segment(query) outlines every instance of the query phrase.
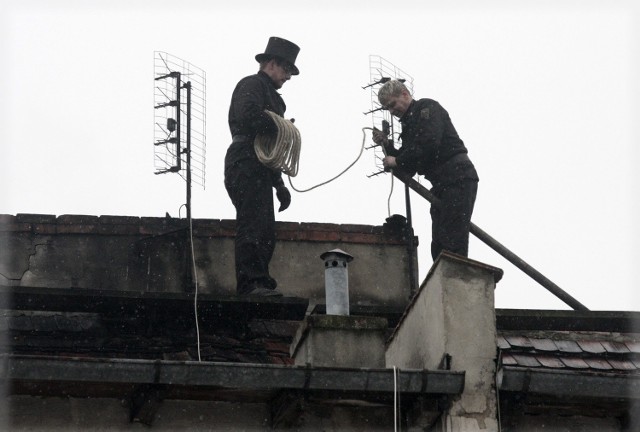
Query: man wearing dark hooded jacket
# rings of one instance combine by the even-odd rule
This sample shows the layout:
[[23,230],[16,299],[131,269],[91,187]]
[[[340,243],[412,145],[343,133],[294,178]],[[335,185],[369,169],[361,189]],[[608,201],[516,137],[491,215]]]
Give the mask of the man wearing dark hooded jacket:
[[474,166],[468,156],[468,152],[453,125],[447,111],[437,102],[431,99],[423,99],[415,100],[402,82],[393,79],[384,84],[377,93],[380,104],[401,120],[402,130],[400,137],[402,145],[396,150],[380,130],[374,130],[373,139],[377,144],[385,146],[387,155],[383,160],[384,169],[398,169],[410,175],[417,173],[425,176],[432,184],[431,192],[439,199],[440,206],[431,205],[432,231],[431,253],[434,261],[443,249],[467,257],[471,219],[476,197],[479,179]]
[[236,209],[235,264],[236,268],[237,294],[244,295],[279,296],[283,295],[276,289],[277,283],[269,274],[269,266],[275,247],[275,225],[273,188],[280,203],[279,212],[290,206],[291,196],[282,179],[281,172],[270,169],[259,161],[253,147],[254,140],[257,135],[278,135],[277,126],[265,110],[284,116],[286,106],[278,91],[291,76],[300,74],[295,62],[300,47],[279,37],[271,37],[264,52],[255,56],[260,65],[258,73],[244,78],[238,82],[232,96],[228,119],[232,140],[225,157],[225,187]]

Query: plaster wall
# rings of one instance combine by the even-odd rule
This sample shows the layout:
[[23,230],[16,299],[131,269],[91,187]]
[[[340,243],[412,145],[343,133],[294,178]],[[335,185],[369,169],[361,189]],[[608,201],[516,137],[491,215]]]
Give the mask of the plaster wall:
[[291,345],[291,354],[296,365],[303,365],[310,364],[314,366],[367,368],[385,368],[384,344],[387,327],[387,320],[382,318],[347,316],[317,315],[319,316],[307,316],[298,331]]
[[496,332],[494,301],[495,275],[502,272],[490,266],[444,252],[436,261],[418,293],[409,306],[386,347],[386,367],[438,369],[446,368],[465,372],[465,388],[461,396],[453,402],[446,416],[447,431],[498,431],[495,390]]
[[[142,218],[122,216],[44,215],[0,215],[0,285],[34,287],[147,291],[156,292],[184,292],[188,268],[192,268],[188,232],[184,219]],[[403,308],[410,298],[409,257],[404,238],[396,232],[388,232],[381,226],[345,225],[279,222],[276,229],[276,247],[270,269],[284,295],[307,298],[312,302],[324,302],[324,264],[320,257],[323,252],[339,248],[355,257],[349,265],[350,303],[354,305],[380,305]],[[235,294],[234,244],[235,220],[193,220],[193,235],[196,275],[200,292],[227,295]]]

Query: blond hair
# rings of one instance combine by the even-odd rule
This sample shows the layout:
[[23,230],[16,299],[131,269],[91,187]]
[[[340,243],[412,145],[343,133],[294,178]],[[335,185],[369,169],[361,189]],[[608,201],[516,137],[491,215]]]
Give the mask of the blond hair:
[[392,80],[387,82],[379,89],[378,94],[378,99],[380,103],[384,106],[389,99],[390,98],[396,96],[400,96],[404,90],[405,91],[410,94],[408,89],[401,81],[397,80]]

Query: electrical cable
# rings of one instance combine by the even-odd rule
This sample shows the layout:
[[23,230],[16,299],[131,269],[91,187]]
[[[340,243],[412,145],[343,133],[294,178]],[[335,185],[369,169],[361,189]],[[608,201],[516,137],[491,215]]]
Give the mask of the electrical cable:
[[394,386],[394,432],[397,432],[397,382],[396,371],[396,367],[394,364],[393,368]]
[[198,312],[197,308],[198,294],[198,282],[196,265],[195,260],[195,252],[193,242],[193,232],[192,219],[190,216],[189,221],[189,228],[191,251],[192,262],[193,268],[193,274],[195,287],[194,296],[194,310],[196,333],[197,349],[198,357],[198,361],[201,362],[200,336],[199,325]]
[[[198,361],[201,362],[200,335],[199,326],[199,322],[197,306],[198,296],[198,285],[197,272],[195,260],[195,251],[193,243],[193,233],[192,218],[190,217],[188,221],[189,225],[189,234],[191,250],[191,260],[193,267],[193,274],[195,287],[194,296],[194,313],[196,332],[196,341],[197,345]],[[182,216],[181,215],[181,211],[182,207],[186,207],[186,204],[184,204],[179,207],[178,212],[178,217]]]
[[[365,147],[366,135],[365,130],[373,130],[373,127],[362,127],[363,135],[362,144],[358,155],[354,161],[338,174],[330,179],[306,189],[298,189],[293,184],[291,178],[296,176],[298,171],[299,158],[301,145],[301,137],[298,130],[291,121],[285,119],[270,111],[264,110],[275,122],[278,129],[278,133],[276,137],[265,135],[257,135],[254,141],[254,149],[258,158],[262,163],[270,168],[279,170],[288,175],[289,179],[289,183],[293,190],[300,193],[307,192],[336,180],[354,166],[358,161],[362,155]],[[390,203],[393,190],[393,175],[391,181],[391,189],[388,201],[388,215],[391,216]]]
[[[345,168],[342,172],[328,180],[306,189],[298,189],[293,184],[291,178],[297,175],[301,142],[299,133],[293,123],[269,111],[264,111],[269,114],[276,124],[278,128],[278,136],[275,138],[259,134],[254,142],[254,147],[257,156],[260,161],[267,166],[273,169],[278,169],[289,176],[289,183],[293,190],[300,193],[307,192],[336,180],[356,164],[361,157],[365,148],[366,136],[365,130],[373,130],[373,127],[362,127],[363,139],[359,154],[354,161]],[[391,179],[391,186],[387,202],[388,216],[391,217],[391,200],[394,188],[394,177],[392,174]]]
[[309,188],[301,190],[297,189],[291,182],[291,177],[289,177],[289,182],[291,186],[295,191],[300,193],[307,192],[324,185],[329,183],[335,180],[341,176],[354,166],[362,156],[365,147],[366,135],[365,130],[369,129],[370,130],[374,129],[370,127],[362,127],[363,135],[362,144],[358,155],[354,161],[350,164],[341,172],[332,178]]
[[390,190],[387,202],[388,212],[388,217],[391,217],[391,200],[394,188],[394,177],[395,176],[391,175],[391,183]]

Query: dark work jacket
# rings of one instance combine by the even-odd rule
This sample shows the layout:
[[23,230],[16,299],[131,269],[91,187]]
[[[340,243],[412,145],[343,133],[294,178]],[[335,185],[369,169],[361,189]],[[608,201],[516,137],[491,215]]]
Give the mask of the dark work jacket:
[[402,144],[399,149],[388,149],[388,154],[396,157],[396,163],[401,170],[412,174],[417,173],[423,175],[435,186],[450,183],[464,178],[479,180],[473,165],[467,155],[467,149],[455,130],[448,113],[439,103],[431,99],[424,98],[412,101],[407,111],[400,120],[402,127],[400,138]]
[[[281,96],[276,90],[271,79],[266,73],[259,71],[257,74],[245,77],[239,81],[232,95],[228,118],[229,127],[232,137],[237,137],[228,149],[225,161],[225,170],[240,161],[247,159],[257,160],[253,146],[255,136],[259,134],[269,134],[276,135],[278,130],[274,122],[263,110],[269,110],[281,116],[285,114],[286,106]],[[281,172],[274,172],[275,178],[280,178]],[[236,139],[242,136],[246,139]]]

